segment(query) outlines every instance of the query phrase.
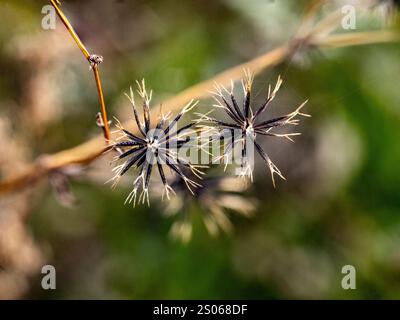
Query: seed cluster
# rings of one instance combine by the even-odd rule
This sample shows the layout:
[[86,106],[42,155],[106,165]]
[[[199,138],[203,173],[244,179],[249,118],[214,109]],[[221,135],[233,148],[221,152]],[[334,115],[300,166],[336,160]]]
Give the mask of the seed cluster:
[[[252,100],[251,96],[253,77],[250,73],[246,71],[244,80],[242,80],[243,94],[241,105],[235,96],[233,82],[230,91],[221,85],[216,85],[213,94],[215,101],[214,108],[223,110],[230,120],[221,120],[206,114],[198,114],[199,118],[178,129],[178,123],[182,117],[196,106],[197,102],[191,101],[170,121],[171,114],[161,115],[159,120],[155,126],[151,127],[150,110],[150,103],[153,92],[147,93],[144,80],[138,84],[138,93],[143,101],[143,121],[141,122],[138,113],[132,88],[127,96],[132,106],[135,121],[139,135],[133,133],[124,128],[121,123],[117,122],[117,129],[118,137],[112,147],[120,153],[115,157],[115,161],[125,160],[122,164],[117,165],[113,170],[115,174],[111,180],[114,187],[122,176],[132,168],[136,168],[139,173],[133,182],[133,188],[125,202],[136,204],[137,195],[140,191],[138,202],[150,204],[149,197],[149,188],[153,165],[157,167],[163,187],[162,198],[166,197],[170,200],[170,193],[175,193],[173,186],[169,183],[164,168],[168,168],[182,182],[193,196],[197,188],[203,191],[199,182],[202,178],[203,173],[200,169],[205,166],[194,165],[185,157],[179,151],[191,141],[188,132],[192,133],[194,125],[202,133],[201,138],[220,139],[220,135],[224,130],[237,131],[239,135],[232,134],[232,139],[225,146],[221,157],[227,165],[226,159],[238,146],[241,151],[241,176],[249,177],[253,181],[253,167],[249,160],[249,146],[253,147],[265,162],[270,170],[273,184],[275,186],[274,174],[285,179],[281,172],[257,141],[258,136],[269,136],[285,138],[293,142],[292,137],[301,134],[296,132],[290,133],[278,133],[273,130],[279,127],[299,125],[299,116],[310,116],[301,112],[307,100],[291,113],[267,120],[261,120],[261,115],[267,110],[282,84],[282,79],[279,77],[273,89],[269,86],[268,95],[264,102],[254,111],[251,105]],[[203,151],[203,145],[200,140],[200,147]],[[197,137],[195,143],[199,142]]]

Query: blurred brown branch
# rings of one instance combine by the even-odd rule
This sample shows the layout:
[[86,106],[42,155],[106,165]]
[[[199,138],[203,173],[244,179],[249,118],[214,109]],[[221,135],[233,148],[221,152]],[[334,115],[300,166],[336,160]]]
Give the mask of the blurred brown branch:
[[[315,17],[318,6],[312,6],[305,16],[296,36],[287,44],[270,51],[252,60],[229,69],[218,74],[214,77],[189,88],[163,103],[164,110],[173,111],[180,108],[192,99],[198,99],[207,96],[213,88],[215,82],[225,85],[229,84],[231,80],[236,80],[241,78],[243,74],[243,69],[249,69],[256,74],[267,68],[274,66],[291,57],[300,47],[309,48],[319,48],[328,47],[333,48],[396,41],[400,40],[399,34],[391,31],[357,32],[332,35],[329,34],[338,27],[341,17],[336,11],[312,27],[312,21]],[[50,155],[41,156],[29,167],[22,173],[14,175],[0,183],[0,193],[11,192],[30,185],[54,171],[72,165],[86,165],[102,155],[110,147],[104,145],[104,141],[101,137],[97,137],[76,147]],[[158,110],[153,109],[151,113],[155,114]]]
[[328,38],[319,40],[314,43],[317,47],[322,48],[335,48],[351,46],[362,45],[377,43],[393,42],[400,41],[400,35],[397,33],[389,31],[372,31],[370,32],[359,32],[349,33],[334,35],[329,36]]

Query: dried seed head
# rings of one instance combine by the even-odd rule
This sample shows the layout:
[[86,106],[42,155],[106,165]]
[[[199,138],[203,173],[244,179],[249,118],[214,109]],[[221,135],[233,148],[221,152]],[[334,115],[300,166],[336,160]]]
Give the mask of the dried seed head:
[[275,97],[282,84],[282,79],[279,77],[273,90],[269,85],[268,94],[264,102],[254,112],[251,106],[251,92],[253,76],[247,71],[242,82],[243,92],[242,107],[233,93],[234,86],[229,92],[224,86],[216,84],[214,95],[215,101],[214,108],[223,109],[231,121],[225,121],[209,116],[209,114],[201,114],[198,123],[205,122],[207,125],[199,125],[204,133],[208,133],[207,139],[212,139],[216,140],[222,138],[217,134],[227,130],[238,133],[233,135],[230,141],[224,145],[223,154],[217,160],[230,158],[235,149],[240,147],[241,151],[241,170],[240,175],[252,178],[253,170],[252,162],[253,150],[256,150],[269,167],[271,174],[273,185],[275,186],[274,174],[276,174],[284,179],[283,175],[267,154],[256,140],[258,136],[269,136],[285,138],[293,142],[293,137],[301,133],[281,133],[274,131],[279,127],[295,126],[299,124],[298,116],[310,117],[301,111],[307,101],[303,103],[294,111],[288,114],[265,121],[260,120],[261,115],[266,111],[271,102]]
[[188,191],[183,180],[179,176],[174,180],[171,185],[176,192],[177,196],[172,199],[164,209],[167,215],[176,215],[176,220],[172,225],[170,231],[171,237],[187,243],[191,238],[192,232],[192,225],[193,215],[199,210],[190,210],[189,202],[193,202],[202,209],[201,212],[202,218],[207,230],[211,236],[217,236],[221,231],[229,233],[233,230],[233,225],[230,219],[230,212],[245,217],[251,217],[257,206],[257,201],[252,198],[246,198],[242,193],[248,189],[249,185],[246,180],[240,179],[233,177],[205,177],[201,182],[201,186],[195,189],[194,196]]
[[95,54],[91,54],[88,58],[89,63],[92,68],[96,65],[98,65],[102,63],[104,59],[103,60],[103,56]]
[[151,128],[150,109],[150,103],[153,92],[147,93],[144,80],[141,83],[137,82],[138,86],[138,93],[143,101],[143,120],[141,123],[136,107],[133,89],[130,89],[130,95],[126,94],[132,106],[135,121],[139,132],[139,136],[125,129],[121,123],[117,122],[117,129],[118,137],[113,145],[114,150],[122,150],[115,158],[115,161],[124,160],[126,161],[112,169],[115,174],[111,180],[114,187],[123,175],[127,173],[131,168],[135,168],[139,170],[139,174],[133,182],[133,188],[127,198],[125,203],[133,203],[135,206],[137,198],[139,202],[150,204],[149,197],[149,185],[153,166],[157,166],[161,180],[163,185],[164,195],[169,199],[171,193],[174,193],[173,189],[168,182],[164,170],[168,168],[183,180],[187,188],[193,193],[193,188],[201,185],[189,178],[183,171],[186,168],[195,175],[201,175],[201,171],[180,153],[180,149],[192,140],[187,138],[188,131],[195,123],[191,123],[178,129],[178,123],[184,114],[190,111],[198,102],[190,101],[168,124],[168,115],[162,115],[154,128]]
[[375,0],[374,5],[372,6],[374,10],[378,12],[381,16],[385,24],[392,24],[395,20],[397,16],[398,12],[400,8],[400,0]]
[[400,8],[400,0],[380,0],[378,1],[382,4],[386,4],[397,8]]

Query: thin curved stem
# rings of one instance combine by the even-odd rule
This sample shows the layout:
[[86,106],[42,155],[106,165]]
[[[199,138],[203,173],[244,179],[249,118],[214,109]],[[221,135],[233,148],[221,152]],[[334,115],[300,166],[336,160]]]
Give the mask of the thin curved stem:
[[[99,69],[97,63],[92,62],[91,66],[93,70],[96,84],[99,98],[100,102],[102,119],[102,125],[104,129],[104,137],[108,143],[110,139],[110,132],[107,114],[101,82]],[[57,0],[50,0],[51,4],[55,9],[57,14],[72,37],[81,51],[84,56],[90,63],[89,59],[90,59],[91,55],[77,34],[66,16],[61,9]]]

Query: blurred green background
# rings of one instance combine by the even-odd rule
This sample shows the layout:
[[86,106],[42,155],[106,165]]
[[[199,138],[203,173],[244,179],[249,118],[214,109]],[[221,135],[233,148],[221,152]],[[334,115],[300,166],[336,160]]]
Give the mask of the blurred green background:
[[[400,298],[400,144],[399,43],[302,52],[286,62],[257,76],[255,80],[255,101],[261,102],[269,84],[281,73],[285,84],[274,101],[273,114],[289,111],[306,99],[311,99],[305,110],[313,117],[302,121],[295,143],[265,139],[263,144],[288,181],[277,180],[277,188],[273,189],[268,170],[261,162],[257,163],[254,184],[244,195],[250,201],[258,200],[258,208],[253,218],[244,218],[230,213],[235,229],[233,233],[215,238],[208,235],[201,218],[204,209],[194,202],[189,209],[193,218],[193,240],[185,245],[167,236],[174,217],[163,218],[163,203],[153,198],[151,208],[123,205],[130,185],[119,187],[113,191],[104,183],[111,175],[108,160],[99,161],[70,179],[71,189],[77,201],[73,206],[64,206],[48,181],[3,200],[0,215],[6,223],[0,223],[0,241],[12,241],[0,251],[0,296],[4,298],[77,299],[128,299],[309,298],[313,299]],[[248,60],[288,41],[293,35],[309,1],[215,0],[122,1],[72,1],[63,1],[63,8],[89,49],[105,57],[101,68],[106,101],[110,114],[124,119],[130,110],[123,96],[136,79],[145,78],[157,103],[223,70]],[[41,27],[43,1],[10,1],[0,0],[0,92],[1,178],[21,168],[43,153],[51,153],[80,144],[101,131],[95,124],[98,102],[95,85],[87,64],[63,26],[58,22],[56,30],[45,31]],[[45,264],[55,265],[57,272],[57,291],[41,290],[41,267]],[[357,290],[343,290],[341,268],[349,263],[357,270]],[[386,23],[374,10],[369,17],[360,17],[360,28],[379,28]],[[13,234],[10,229],[13,214],[20,215]],[[201,111],[206,111],[211,102],[205,98],[200,104]]]

